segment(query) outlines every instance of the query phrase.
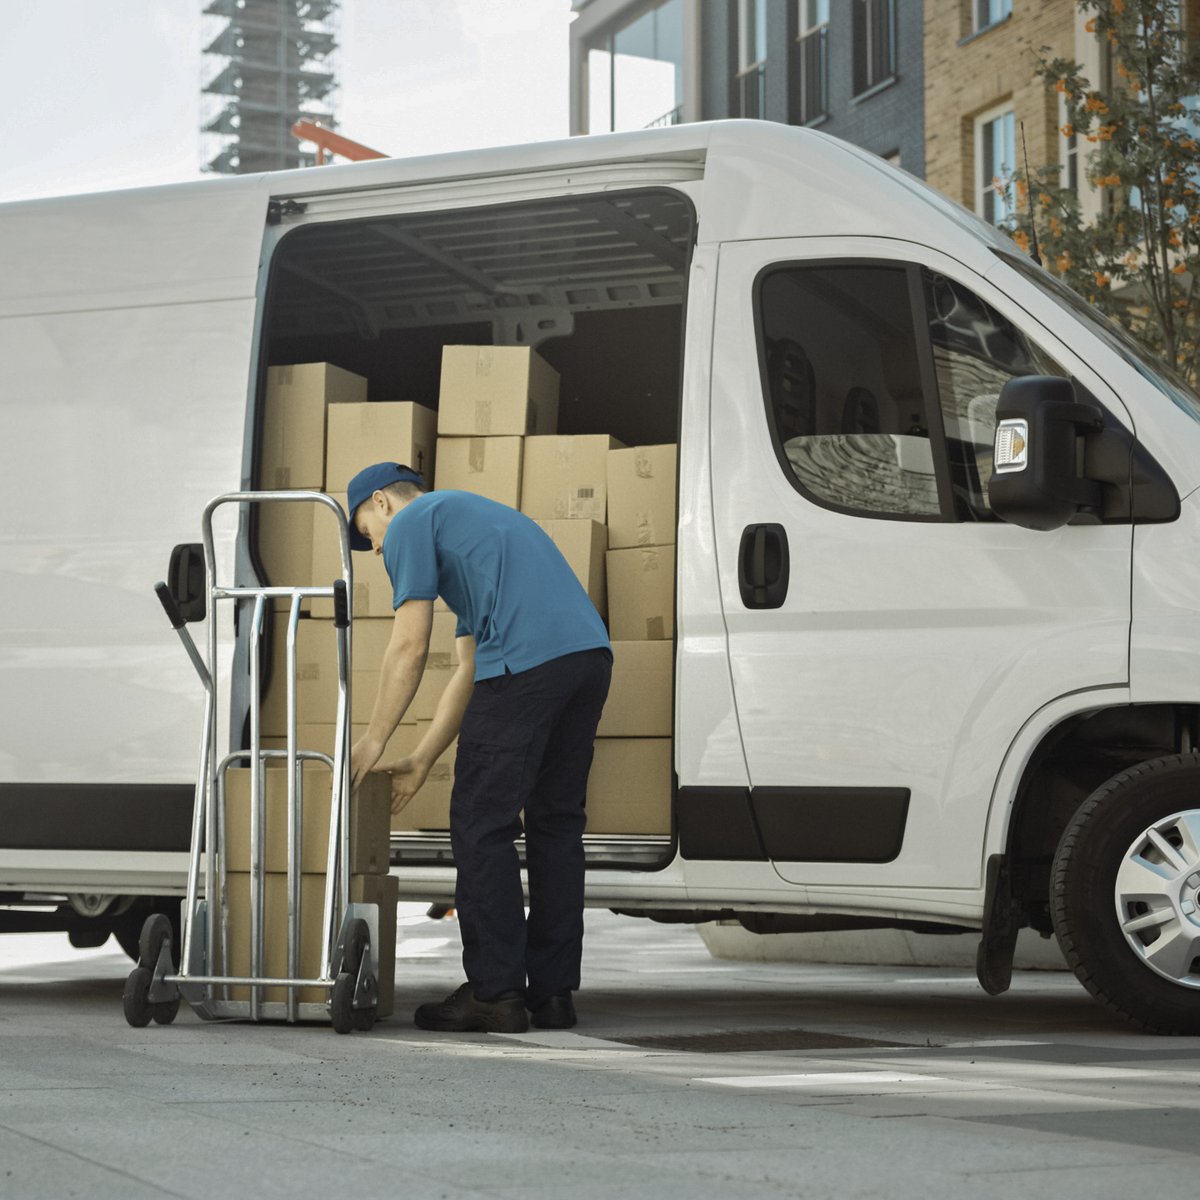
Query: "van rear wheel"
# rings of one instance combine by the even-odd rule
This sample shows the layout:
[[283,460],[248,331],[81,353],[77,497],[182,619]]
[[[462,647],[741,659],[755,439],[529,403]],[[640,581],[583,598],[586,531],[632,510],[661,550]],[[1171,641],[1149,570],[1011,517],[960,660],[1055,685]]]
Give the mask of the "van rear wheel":
[[1200,754],[1186,754],[1148,761],[1118,774],[1094,792],[1078,809],[1063,834],[1055,856],[1051,880],[1051,909],[1056,933],[1067,962],[1087,989],[1113,1012],[1147,1031],[1165,1034],[1200,1034]]

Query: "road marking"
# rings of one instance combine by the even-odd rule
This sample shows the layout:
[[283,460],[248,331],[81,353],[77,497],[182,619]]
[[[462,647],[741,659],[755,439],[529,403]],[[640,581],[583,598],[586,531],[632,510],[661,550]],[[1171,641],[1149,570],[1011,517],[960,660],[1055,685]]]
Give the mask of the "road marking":
[[693,1082],[731,1087],[746,1088],[856,1087],[886,1084],[927,1083],[946,1083],[945,1077],[889,1071],[868,1071],[846,1072],[831,1072],[749,1076],[705,1077],[695,1078]]

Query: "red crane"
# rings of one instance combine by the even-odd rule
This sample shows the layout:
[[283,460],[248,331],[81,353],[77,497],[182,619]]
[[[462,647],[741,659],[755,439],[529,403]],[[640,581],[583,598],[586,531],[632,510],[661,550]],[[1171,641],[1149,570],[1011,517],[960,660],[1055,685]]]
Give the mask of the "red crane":
[[324,165],[326,161],[326,153],[334,154],[351,161],[359,161],[385,158],[389,156],[355,141],[309,120],[301,119],[292,126],[291,132],[298,139],[315,143],[317,147],[316,165]]

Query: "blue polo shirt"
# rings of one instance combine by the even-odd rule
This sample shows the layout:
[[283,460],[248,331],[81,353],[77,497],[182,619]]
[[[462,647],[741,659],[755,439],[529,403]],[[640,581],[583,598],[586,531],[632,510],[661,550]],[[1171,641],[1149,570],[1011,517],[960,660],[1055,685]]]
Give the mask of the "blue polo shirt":
[[607,631],[592,601],[549,536],[534,521],[506,505],[470,493],[450,490],[430,492],[413,500],[390,520],[381,551],[393,588],[394,608],[411,599],[434,600],[440,595],[458,618],[457,636],[472,635],[476,644],[475,681],[523,671],[570,653],[610,646]]

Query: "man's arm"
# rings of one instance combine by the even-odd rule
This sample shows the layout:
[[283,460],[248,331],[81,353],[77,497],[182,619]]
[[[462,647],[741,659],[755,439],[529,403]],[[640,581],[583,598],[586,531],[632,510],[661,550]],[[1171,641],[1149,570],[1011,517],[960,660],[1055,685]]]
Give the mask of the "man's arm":
[[397,813],[408,803],[424,783],[432,766],[447,749],[458,733],[474,687],[475,641],[470,635],[456,639],[456,647],[459,664],[439,701],[430,728],[409,757],[389,766],[392,776],[392,810]]
[[353,747],[351,753],[352,790],[360,785],[364,776],[377,764],[385,746],[406,712],[420,683],[427,655],[432,624],[433,601],[429,600],[409,600],[396,609],[392,633],[382,661],[379,688],[367,732]]

